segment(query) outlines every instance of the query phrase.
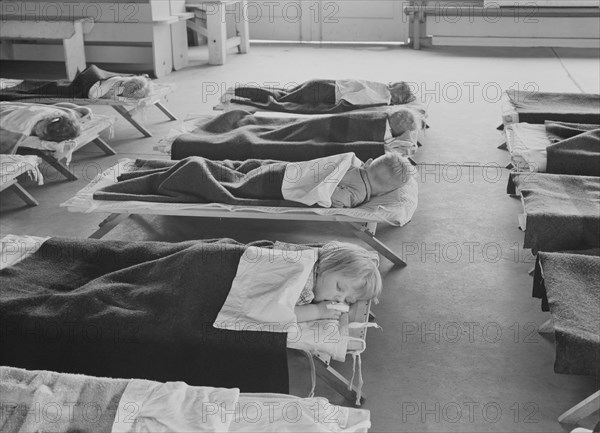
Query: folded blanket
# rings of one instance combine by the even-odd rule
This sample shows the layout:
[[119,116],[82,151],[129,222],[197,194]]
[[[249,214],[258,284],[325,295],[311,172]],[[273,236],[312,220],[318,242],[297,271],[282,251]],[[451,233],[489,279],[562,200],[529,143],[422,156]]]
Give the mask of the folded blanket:
[[557,251],[596,248],[600,246],[600,178],[596,177],[560,175],[536,173],[512,173],[511,177],[515,185],[520,190],[527,219],[525,234],[524,247],[539,251]]
[[386,111],[366,112],[355,112],[342,115],[320,116],[312,118],[268,118],[255,116],[243,110],[232,110],[209,120],[201,120],[196,126],[193,133],[180,135],[174,142],[171,151],[172,159],[182,159],[189,156],[200,156],[214,160],[232,159],[236,160],[253,159],[275,159],[285,161],[303,161],[341,153],[352,152],[363,161],[385,154],[384,141],[388,117]]
[[597,249],[594,255],[563,253],[550,253],[542,252],[538,254],[540,268],[543,274],[543,279],[541,283],[546,294],[555,332],[556,342],[556,349],[555,372],[566,374],[600,375],[600,259]]
[[600,124],[600,95],[596,94],[566,93],[531,92],[515,90],[510,89],[505,92],[518,113],[520,122],[536,123],[541,124],[548,120],[579,123]]
[[61,98],[68,99],[81,98],[86,99],[92,86],[99,81],[108,79],[117,76],[130,76],[132,75],[114,73],[103,70],[94,65],[92,65],[76,75],[72,82],[61,80],[57,81],[39,80],[25,80],[16,86],[0,90],[0,100],[5,101],[11,101],[28,99],[53,98]]
[[[547,312],[549,308],[547,295],[544,278],[541,266],[540,257],[540,253],[536,257],[536,263],[534,269],[533,282],[532,297],[536,298],[541,300],[541,310]],[[567,254],[575,254],[595,256],[600,256],[600,249],[596,248],[596,249],[561,251],[558,253]]]
[[336,80],[311,80],[291,89],[275,88],[246,87],[238,86],[234,89],[235,97],[229,101],[233,103],[248,105],[264,110],[304,114],[327,114],[347,112],[359,109],[380,106],[389,104],[389,99],[385,102],[378,101],[374,103],[354,104],[342,99],[336,98]]
[[282,185],[288,163],[268,160],[226,161],[213,161],[199,157],[191,157],[180,161],[136,160],[136,170],[119,176],[119,182],[94,192],[94,200],[129,200],[174,203],[221,203],[238,205],[265,206],[299,206],[298,203],[285,201],[282,194]]
[[[2,323],[0,364],[30,369],[41,369],[109,377],[138,378],[161,381],[184,381],[191,385],[237,387],[248,392],[288,392],[288,374],[286,352],[286,334],[248,330],[228,331],[213,328],[213,324],[229,292],[241,258],[248,246],[229,240],[193,241],[179,243],[76,240],[52,238],[43,243],[37,252],[14,265],[0,271],[0,319]],[[270,242],[259,242],[257,246],[272,246]]]
[[547,121],[545,126],[548,137],[553,144],[547,147],[547,173],[594,176],[600,176],[600,125],[579,124]]

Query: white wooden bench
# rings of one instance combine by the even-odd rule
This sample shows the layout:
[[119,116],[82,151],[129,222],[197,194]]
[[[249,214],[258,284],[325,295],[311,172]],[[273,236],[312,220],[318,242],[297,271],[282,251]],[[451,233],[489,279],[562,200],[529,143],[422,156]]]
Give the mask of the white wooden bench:
[[64,51],[64,58],[66,66],[67,78],[71,81],[79,71],[84,71],[86,64],[84,46],[84,35],[90,32],[94,25],[93,18],[81,18],[68,21],[39,21],[26,16],[19,17],[8,15],[0,14],[0,19],[3,23],[0,27],[0,39],[2,39],[2,48],[4,56],[8,59],[14,59],[14,53],[12,40],[28,39],[33,40],[62,40]]
[[[92,2],[55,2],[48,0],[33,0],[25,1],[4,0],[0,2],[0,14],[20,21],[24,17],[30,17],[37,20],[38,25],[60,21],[65,17],[76,18],[91,17],[94,23],[93,28],[83,36],[86,61],[91,64],[120,64],[120,68],[109,67],[110,70],[125,70],[129,72],[152,72],[157,79],[186,66],[188,59],[187,52],[186,21],[193,15],[185,12],[184,0],[96,0]],[[33,61],[58,61],[62,59],[62,46],[50,41],[39,40],[38,43],[17,40],[12,48],[14,60]],[[1,58],[9,58],[0,49]]]
[[564,47],[588,47],[595,48],[600,45],[599,26],[600,9],[592,7],[538,7],[533,1],[530,6],[506,7],[499,7],[497,2],[486,4],[480,0],[462,0],[458,1],[438,0],[413,0],[410,5],[404,7],[404,14],[409,17],[412,25],[411,43],[414,49],[420,49],[423,41],[431,41],[432,45],[463,46],[541,46]]
[[[208,42],[209,58],[209,64],[214,65],[222,65],[225,63],[228,50],[237,46],[239,53],[243,54],[249,52],[249,27],[247,17],[247,0],[187,0],[186,4],[186,8],[194,13],[194,18],[187,22],[188,27],[195,33],[196,43],[199,44],[204,40]],[[233,5],[236,9],[236,36],[229,38],[227,36],[227,7]]]

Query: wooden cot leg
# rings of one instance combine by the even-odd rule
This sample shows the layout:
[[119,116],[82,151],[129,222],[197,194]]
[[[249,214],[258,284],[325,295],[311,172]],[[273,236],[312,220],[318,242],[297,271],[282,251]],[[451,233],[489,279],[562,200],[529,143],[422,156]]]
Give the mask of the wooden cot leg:
[[122,106],[118,105],[110,105],[120,114],[131,124],[146,137],[152,137],[152,134],[132,117],[128,110]]
[[98,137],[92,141],[95,144],[106,154],[109,155],[115,155],[118,153],[102,139]]
[[131,215],[129,214],[124,214],[112,213],[104,220],[99,224],[99,229],[95,231],[92,235],[89,236],[90,239],[100,239],[103,237],[123,221]]
[[70,181],[78,180],[78,177],[64,164],[58,160],[53,156],[49,153],[41,151],[38,154],[41,158],[53,167]]
[[[350,390],[348,389],[350,382],[340,373],[328,364],[326,364],[318,358],[315,363],[316,375],[342,396],[350,402],[355,403],[356,399],[356,390],[354,386]],[[361,405],[365,401],[364,392],[360,400]]]
[[374,230],[375,232],[376,223],[371,223],[361,224],[350,222],[344,222],[355,234],[357,237],[365,242],[397,266],[403,267],[407,265],[402,259],[402,258],[375,237]]
[[173,114],[159,101],[160,102],[156,102],[154,105],[162,111],[169,119],[173,121],[178,120],[177,117]]
[[586,399],[574,406],[562,414],[558,418],[558,423],[577,424],[581,420],[586,418],[593,413],[600,410],[600,391],[597,391]]
[[27,205],[31,206],[35,206],[39,205],[38,201],[25,190],[15,179],[15,183],[11,185],[8,189],[12,189]]

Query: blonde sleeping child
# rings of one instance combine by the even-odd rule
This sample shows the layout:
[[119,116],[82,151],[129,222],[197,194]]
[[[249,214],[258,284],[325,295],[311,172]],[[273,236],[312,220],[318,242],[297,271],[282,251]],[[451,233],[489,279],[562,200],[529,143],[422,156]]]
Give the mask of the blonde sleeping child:
[[380,295],[382,288],[382,281],[377,262],[372,253],[360,247],[346,243],[336,243],[334,248],[320,248],[319,257],[295,306],[295,314],[298,322],[326,319],[338,319],[343,313],[337,309],[328,308],[328,305],[340,303],[351,304],[361,300],[368,300],[376,298]]

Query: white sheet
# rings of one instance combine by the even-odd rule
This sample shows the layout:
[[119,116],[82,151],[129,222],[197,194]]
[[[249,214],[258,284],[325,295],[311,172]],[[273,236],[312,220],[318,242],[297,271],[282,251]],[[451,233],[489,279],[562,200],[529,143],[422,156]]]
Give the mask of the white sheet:
[[295,305],[314,265],[318,258],[318,252],[316,248],[296,251],[292,254],[284,250],[261,248],[250,246],[240,260],[237,271],[227,298],[216,319],[213,326],[217,328],[237,331],[244,330],[274,332],[287,332],[289,327],[296,327],[297,320],[294,311]]
[[352,153],[346,153],[315,159],[310,161],[292,162],[287,165],[285,172],[281,190],[284,199],[301,203],[310,206],[317,204],[320,206],[329,208],[332,204],[331,198],[334,191],[349,169],[353,167],[360,167],[363,163]]
[[49,237],[25,236],[9,234],[0,239],[0,270],[14,265],[29,256],[35,253]]
[[245,206],[236,206],[217,203],[202,204],[157,203],[129,201],[105,201],[93,199],[93,194],[96,190],[115,183],[118,176],[131,170],[134,166],[134,159],[122,159],[114,166],[110,168],[100,175],[73,197],[60,205],[72,212],[130,213],[149,214],[200,216],[205,211],[246,212],[269,214],[299,214],[306,215],[309,219],[311,214],[330,217],[332,219],[374,222],[384,222],[396,226],[402,226],[409,222],[418,204],[418,187],[415,175],[411,175],[407,183],[402,187],[389,193],[376,197],[357,208],[300,208]]
[[551,143],[545,132],[545,125],[541,125],[525,123],[513,123],[515,124],[506,125],[505,130],[507,141],[507,146],[514,164],[519,171],[545,172],[547,164],[547,148]]
[[505,126],[510,124],[519,123],[519,115],[514,105],[511,100],[506,91],[502,93],[501,99],[502,121]]
[[301,398],[293,396],[278,394],[248,394],[242,393],[239,399],[239,413],[244,415],[233,420],[230,426],[230,433],[255,432],[296,432],[300,433],[313,432],[367,432],[371,425],[370,418],[370,411],[362,409],[351,408],[334,405],[324,398]]
[[232,389],[189,386],[182,382],[161,383],[134,379],[128,385],[119,402],[117,416],[113,425],[112,433],[148,432],[298,432],[367,432],[371,424],[369,410],[343,407],[331,404],[324,398],[301,398],[284,394],[240,393],[238,389]]
[[114,433],[150,432],[154,433],[187,432],[228,432],[234,418],[240,392],[236,387],[232,389],[207,387],[189,386],[183,382],[172,382],[162,383],[144,380],[133,379],[127,386],[120,400],[112,431]]

